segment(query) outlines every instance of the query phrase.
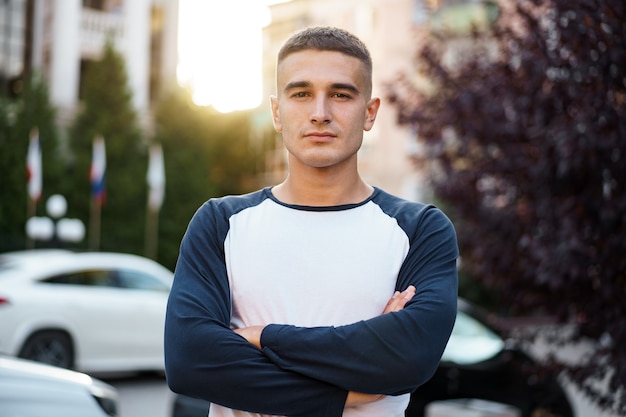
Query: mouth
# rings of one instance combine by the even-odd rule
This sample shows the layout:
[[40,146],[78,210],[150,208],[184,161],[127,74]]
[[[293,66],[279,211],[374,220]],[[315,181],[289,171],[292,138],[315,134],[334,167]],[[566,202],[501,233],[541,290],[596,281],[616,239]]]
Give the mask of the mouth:
[[336,138],[336,134],[332,132],[322,131],[324,132],[310,132],[304,135],[305,138],[311,141],[316,142],[328,142],[333,140]]

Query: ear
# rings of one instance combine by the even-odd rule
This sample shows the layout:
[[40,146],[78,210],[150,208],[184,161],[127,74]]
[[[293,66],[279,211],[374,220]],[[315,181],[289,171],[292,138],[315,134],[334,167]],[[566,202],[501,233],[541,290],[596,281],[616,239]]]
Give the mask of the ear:
[[368,102],[366,108],[366,115],[364,123],[364,130],[367,131],[371,130],[374,124],[380,104],[380,99],[377,97],[372,97]]
[[272,115],[272,119],[274,127],[274,128],[278,133],[282,132],[282,124],[280,118],[279,106],[278,99],[276,96],[270,96],[270,102]]

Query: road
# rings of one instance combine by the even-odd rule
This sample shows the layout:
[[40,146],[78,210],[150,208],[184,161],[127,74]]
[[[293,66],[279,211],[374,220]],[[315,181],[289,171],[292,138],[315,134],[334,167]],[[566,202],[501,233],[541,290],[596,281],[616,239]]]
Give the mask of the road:
[[174,394],[169,389],[166,384],[164,377],[156,375],[148,375],[150,376],[131,377],[105,378],[104,380],[118,389],[120,398],[119,407],[119,417],[171,417],[171,413]]

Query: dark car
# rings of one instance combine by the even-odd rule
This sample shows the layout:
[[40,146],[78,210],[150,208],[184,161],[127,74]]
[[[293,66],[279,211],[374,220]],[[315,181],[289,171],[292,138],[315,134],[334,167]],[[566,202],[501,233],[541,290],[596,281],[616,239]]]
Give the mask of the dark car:
[[[439,366],[433,378],[412,393],[410,403],[405,413],[406,417],[423,417],[436,414],[435,407],[450,409],[499,407],[513,413],[497,415],[512,415],[522,417],[573,417],[574,413],[568,397],[560,384],[557,376],[547,371],[510,341],[505,341],[495,327],[490,325],[481,311],[467,302],[459,299],[457,318],[454,329]],[[173,404],[172,417],[206,417],[209,406],[209,402],[180,395],[176,395]]]
[[454,329],[439,366],[432,378],[413,393],[405,415],[409,417],[423,417],[428,406],[440,401],[459,399],[464,400],[449,403],[459,407],[464,405],[471,407],[472,402],[482,404],[486,401],[508,406],[516,411],[514,415],[522,417],[574,417],[573,407],[557,376],[547,370],[520,349],[513,340],[504,340],[500,332],[491,325],[482,311],[463,300],[459,300],[457,319]]

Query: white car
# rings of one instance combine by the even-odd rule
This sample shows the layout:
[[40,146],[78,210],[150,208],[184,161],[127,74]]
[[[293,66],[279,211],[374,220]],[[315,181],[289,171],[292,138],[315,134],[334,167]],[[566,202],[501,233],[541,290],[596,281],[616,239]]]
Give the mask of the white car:
[[12,416],[27,417],[53,416],[74,417],[117,417],[119,394],[115,388],[99,380],[92,378],[86,374],[15,358],[0,356],[0,415],[8,417]]
[[93,252],[77,253],[61,250],[33,250],[0,254],[0,353],[90,373],[164,371],[163,346],[163,331],[167,299],[173,280],[173,272],[150,259],[128,254]]

